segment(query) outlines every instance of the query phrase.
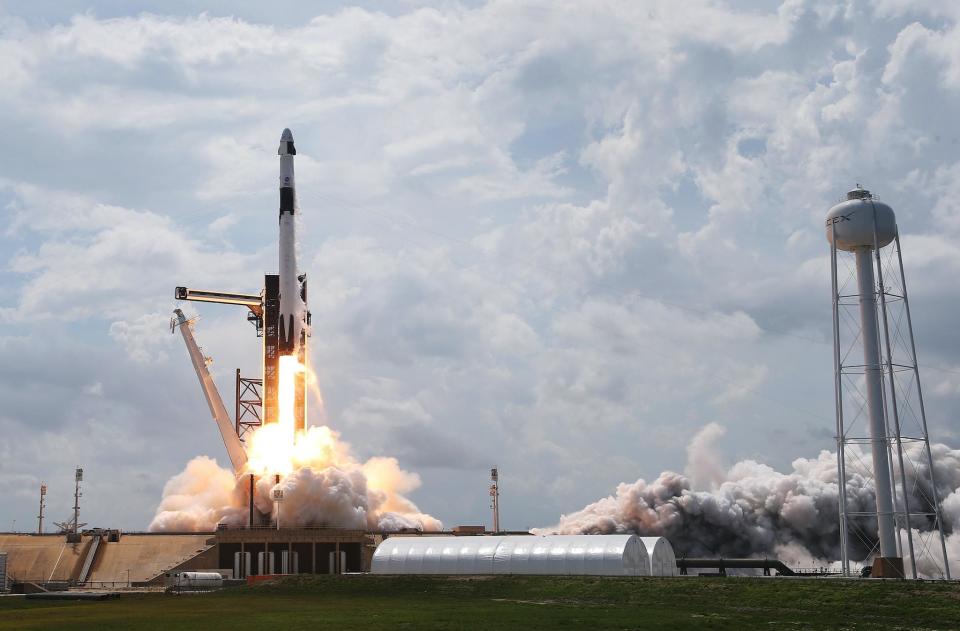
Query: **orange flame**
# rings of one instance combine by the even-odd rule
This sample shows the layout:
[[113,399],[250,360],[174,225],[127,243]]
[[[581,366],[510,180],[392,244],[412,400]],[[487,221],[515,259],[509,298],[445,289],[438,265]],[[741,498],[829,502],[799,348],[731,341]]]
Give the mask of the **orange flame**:
[[301,436],[295,430],[296,376],[306,370],[292,354],[279,357],[278,400],[278,413],[277,422],[263,425],[252,436],[248,450],[248,471],[259,474],[276,473],[287,475],[295,469],[295,457]]

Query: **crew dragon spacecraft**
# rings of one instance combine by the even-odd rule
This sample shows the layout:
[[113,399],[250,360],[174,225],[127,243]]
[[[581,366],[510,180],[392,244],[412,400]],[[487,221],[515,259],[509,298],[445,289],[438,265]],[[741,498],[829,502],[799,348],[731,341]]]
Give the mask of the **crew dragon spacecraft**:
[[[245,430],[253,426],[280,422],[283,413],[279,405],[292,397],[280,395],[283,388],[293,388],[291,439],[306,426],[305,364],[311,319],[307,306],[307,275],[298,273],[296,230],[296,216],[299,211],[295,186],[294,161],[296,151],[291,130],[283,129],[278,152],[280,157],[279,254],[278,274],[265,274],[261,294],[242,294],[177,287],[174,294],[177,300],[239,305],[249,309],[247,319],[255,326],[257,335],[262,339],[262,380],[237,377],[236,419],[231,419],[206,366],[210,360],[203,356],[193,336],[191,323],[179,308],[175,310],[176,317],[171,321],[171,329],[180,328],[212,414],[219,428],[236,474],[244,473],[247,457],[244,441]],[[299,369],[285,374],[292,383],[281,383],[281,363],[292,361]]]

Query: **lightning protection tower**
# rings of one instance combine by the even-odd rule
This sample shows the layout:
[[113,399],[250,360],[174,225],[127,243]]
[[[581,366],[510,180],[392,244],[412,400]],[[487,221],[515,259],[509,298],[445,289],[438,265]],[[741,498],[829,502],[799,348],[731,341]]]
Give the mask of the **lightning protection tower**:
[[39,514],[38,517],[38,535],[43,535],[43,526],[45,503],[45,499],[47,492],[47,487],[45,482],[41,482],[40,489]]
[[500,533],[499,499],[499,479],[498,468],[491,468],[491,485],[489,490],[489,494],[491,498],[491,504],[490,506],[493,512],[493,533]]
[[[858,186],[828,212],[825,233],[831,247],[831,267],[838,467],[841,558],[844,574],[850,573],[850,561],[873,558],[872,577],[905,577],[903,563],[906,556],[913,578],[918,576],[918,564],[924,574],[950,578],[939,499],[935,481],[897,225],[894,210]],[[877,504],[868,506],[854,491],[873,482]],[[864,451],[869,446],[869,464]]]

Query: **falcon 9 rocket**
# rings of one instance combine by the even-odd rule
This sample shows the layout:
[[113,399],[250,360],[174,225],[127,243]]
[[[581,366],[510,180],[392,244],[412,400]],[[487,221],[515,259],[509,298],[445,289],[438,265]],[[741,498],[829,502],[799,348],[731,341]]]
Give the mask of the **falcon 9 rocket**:
[[[305,429],[305,377],[306,343],[309,332],[309,314],[307,308],[307,275],[298,273],[296,229],[298,206],[295,184],[294,161],[296,151],[291,129],[283,129],[278,152],[280,157],[279,256],[279,306],[277,320],[277,353],[279,361],[280,393],[280,406],[292,396],[293,402],[293,430],[298,431]],[[294,391],[285,397],[283,390],[291,387]],[[291,370],[295,373],[291,376],[284,373]]]

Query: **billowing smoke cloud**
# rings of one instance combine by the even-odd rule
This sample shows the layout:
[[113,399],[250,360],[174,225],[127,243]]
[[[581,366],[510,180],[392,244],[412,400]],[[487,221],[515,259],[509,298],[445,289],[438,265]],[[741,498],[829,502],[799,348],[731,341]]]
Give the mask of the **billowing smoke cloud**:
[[[783,473],[751,460],[741,461],[724,471],[713,445],[724,432],[721,426],[711,423],[693,438],[688,449],[687,475],[666,471],[649,483],[643,479],[618,485],[615,493],[571,514],[563,515],[557,525],[538,532],[579,533],[631,533],[666,536],[680,555],[717,557],[776,556],[790,563],[821,565],[839,559],[838,478],[836,454],[823,450],[816,458],[793,460],[791,472]],[[960,452],[938,443],[931,448],[939,497],[943,498],[942,511],[951,560],[960,560],[960,532],[953,534],[960,522]],[[848,471],[848,510],[852,512],[876,510],[872,479]],[[927,466],[921,461],[916,472],[908,466],[907,477],[912,511],[928,510],[932,490],[927,487]],[[921,545],[917,545],[918,570],[930,576],[940,574],[932,562],[933,555],[939,555],[939,539],[930,536],[931,521],[925,524],[914,518],[918,541],[930,547],[925,559]],[[855,523],[856,534],[850,537],[851,559],[864,559],[877,539],[875,518],[865,517]],[[905,446],[912,461],[918,461],[918,448]]]
[[236,478],[232,471],[220,467],[215,460],[206,456],[200,456],[190,461],[182,472],[170,479],[164,487],[162,501],[150,526],[150,530],[191,532],[209,530],[227,516],[238,517],[242,515],[242,490],[237,487]]
[[[395,458],[375,457],[361,464],[352,456],[349,444],[339,439],[338,434],[327,427],[311,427],[301,436],[292,459],[294,468],[277,483],[271,474],[258,477],[255,488],[255,505],[259,511],[276,519],[276,505],[273,500],[273,490],[283,489],[280,517],[282,526],[314,526],[395,531],[400,529],[439,530],[443,526],[438,520],[421,512],[405,495],[420,486],[420,476],[402,470]],[[247,522],[248,477],[238,479],[231,470],[218,466],[215,460],[202,456],[191,460],[182,472],[168,481],[163,492],[163,498],[149,527],[151,531],[201,531],[214,529],[218,523],[244,526]]]

